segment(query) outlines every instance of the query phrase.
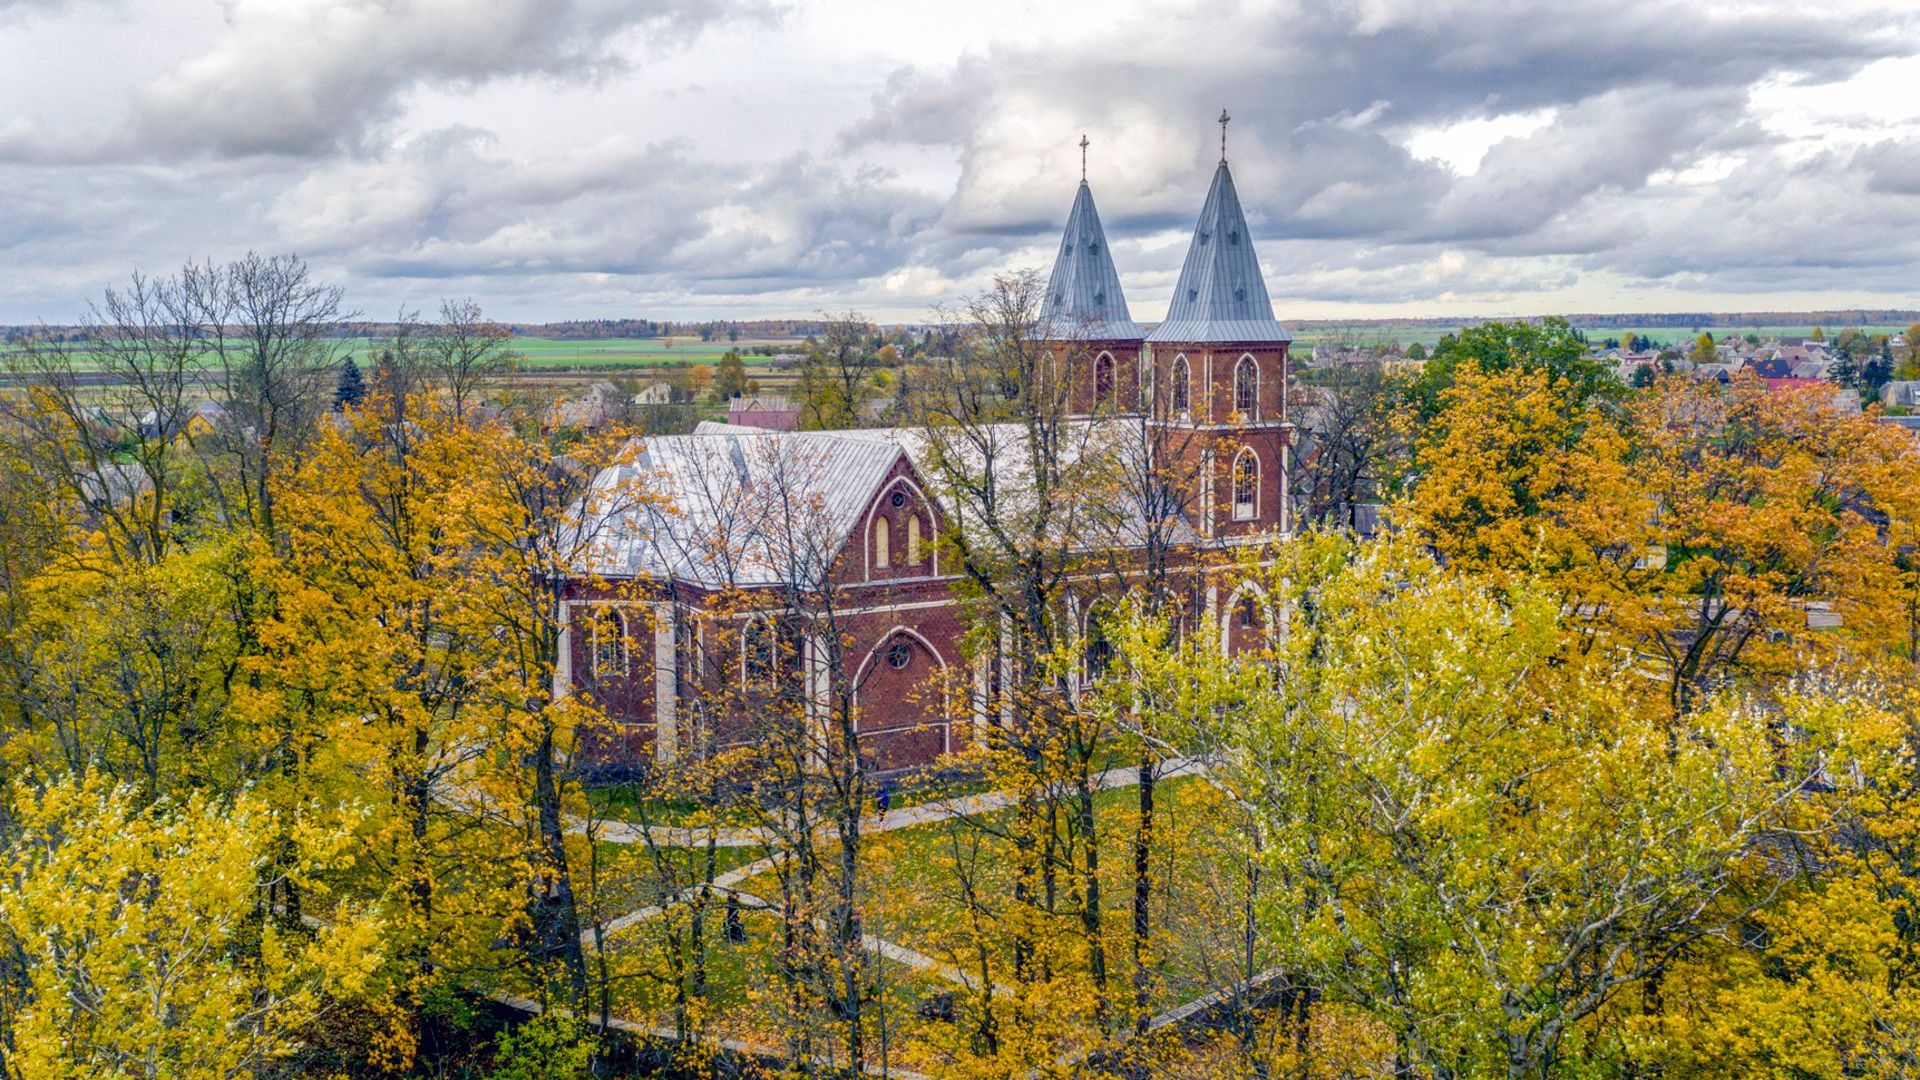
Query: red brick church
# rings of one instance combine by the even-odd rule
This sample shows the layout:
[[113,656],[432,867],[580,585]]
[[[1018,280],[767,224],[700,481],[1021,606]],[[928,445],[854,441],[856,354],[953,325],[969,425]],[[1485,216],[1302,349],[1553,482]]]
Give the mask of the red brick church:
[[[629,464],[600,474],[595,490],[639,489],[647,493],[598,512],[561,610],[562,643],[555,681],[563,692],[592,695],[618,732],[592,751],[612,767],[664,762],[748,735],[741,718],[715,714],[714,681],[750,687],[768,661],[763,641],[798,583],[832,583],[835,622],[853,678],[861,751],[876,771],[926,766],[970,744],[992,722],[993,659],[964,657],[954,569],[942,564],[941,535],[948,518],[941,491],[923,473],[927,433],[909,428],[787,433],[705,422],[693,434],[639,438]],[[1165,321],[1147,332],[1132,320],[1086,179],[1072,203],[1039,320],[1044,336],[1073,339],[1072,410],[1090,425],[1114,424],[1118,416],[1190,437],[1199,494],[1180,514],[1183,551],[1219,551],[1288,534],[1288,331],[1276,320],[1224,151],[1200,211]],[[1262,622],[1251,596],[1223,592],[1224,584],[1193,581],[1193,624],[1218,631],[1222,649],[1234,650]]]

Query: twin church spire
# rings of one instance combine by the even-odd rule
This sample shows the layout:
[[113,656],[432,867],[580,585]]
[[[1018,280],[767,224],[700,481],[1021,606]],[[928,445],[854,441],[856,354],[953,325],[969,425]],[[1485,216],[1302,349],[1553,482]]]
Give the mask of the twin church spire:
[[1151,334],[1144,334],[1131,319],[1085,175],[1086,138],[1082,138],[1083,177],[1070,213],[1040,316],[1050,335],[1103,340],[1140,340],[1161,343],[1275,343],[1291,341],[1291,334],[1276,320],[1226,157],[1226,127],[1231,117],[1221,110],[1221,157],[1191,240],[1166,318]]
[[[1041,322],[1050,336],[1106,340],[1139,339],[1143,332],[1130,316],[1088,183],[1083,177],[1070,212],[1041,311]],[[1083,170],[1085,141],[1083,136]]]

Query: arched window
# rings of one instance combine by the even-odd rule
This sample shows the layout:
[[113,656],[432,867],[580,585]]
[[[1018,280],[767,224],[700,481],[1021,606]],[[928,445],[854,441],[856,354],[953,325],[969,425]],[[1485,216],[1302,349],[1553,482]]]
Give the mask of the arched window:
[[629,674],[629,644],[625,613],[616,609],[601,612],[592,622],[592,661],[593,673],[596,677],[615,676],[623,677]]
[[1083,654],[1088,682],[1096,682],[1105,676],[1111,667],[1115,651],[1106,623],[1107,609],[1096,606],[1088,615],[1083,646]]
[[1095,408],[1115,402],[1114,360],[1110,354],[1103,352],[1096,359],[1094,365],[1093,395]]
[[775,624],[770,619],[757,618],[749,621],[744,629],[742,646],[743,684],[750,688],[768,688],[777,684],[780,665],[781,644]]
[[1190,409],[1190,370],[1188,362],[1184,354],[1176,357],[1171,369],[1170,406],[1175,413],[1184,413]]
[[879,569],[887,569],[891,567],[891,528],[889,520],[883,515],[875,517],[872,524],[874,559],[874,568]]
[[1252,355],[1244,355],[1236,365],[1234,373],[1234,410],[1247,419],[1257,419],[1258,387],[1258,366]]
[[1251,448],[1243,448],[1235,458],[1232,471],[1232,517],[1234,521],[1249,521],[1258,518],[1258,492],[1260,467],[1257,457]]
[[907,563],[911,565],[918,565],[923,559],[921,526],[918,514],[914,514],[908,518],[906,531],[907,535]]

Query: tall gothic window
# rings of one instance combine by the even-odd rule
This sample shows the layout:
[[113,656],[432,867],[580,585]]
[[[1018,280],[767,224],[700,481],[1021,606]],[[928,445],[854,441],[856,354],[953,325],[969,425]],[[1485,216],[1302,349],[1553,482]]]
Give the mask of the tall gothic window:
[[593,674],[597,677],[625,676],[629,674],[629,645],[625,613],[616,609],[602,612],[594,618],[591,625]]
[[777,684],[781,660],[781,644],[777,627],[770,619],[758,618],[749,621],[743,631],[743,682],[748,688],[757,689],[771,688]]
[[1236,521],[1253,521],[1258,515],[1259,461],[1251,448],[1243,448],[1235,458],[1232,473],[1232,518]]
[[1258,367],[1252,356],[1248,355],[1242,357],[1236,365],[1234,373],[1234,409],[1246,419],[1257,419],[1258,385]]
[[908,518],[906,530],[907,553],[906,560],[908,564],[917,565],[923,560],[922,533],[919,515],[915,514]]
[[1104,608],[1095,607],[1088,616],[1083,646],[1086,676],[1089,682],[1096,682],[1103,678],[1111,668],[1115,650],[1107,629]]
[[1170,406],[1175,413],[1184,413],[1190,409],[1190,370],[1188,362],[1184,354],[1176,357],[1171,369]]
[[891,551],[891,528],[889,520],[883,515],[875,517],[872,527],[873,537],[874,565],[875,569],[888,569],[892,566]]
[[1103,352],[1096,359],[1094,365],[1094,408],[1113,403],[1115,398],[1114,362],[1112,356]]

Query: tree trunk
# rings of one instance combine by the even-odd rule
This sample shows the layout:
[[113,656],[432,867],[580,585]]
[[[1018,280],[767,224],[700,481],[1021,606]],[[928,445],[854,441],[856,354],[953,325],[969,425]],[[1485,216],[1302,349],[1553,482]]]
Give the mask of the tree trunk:
[[1148,957],[1151,928],[1151,861],[1154,822],[1155,770],[1151,755],[1143,755],[1138,771],[1138,818],[1134,846],[1134,874],[1132,947],[1135,1030],[1136,1035],[1146,1035],[1150,1014],[1150,977],[1148,969]]
[[1101,890],[1099,876],[1099,848],[1093,786],[1088,771],[1089,763],[1083,762],[1077,781],[1077,813],[1083,838],[1082,879],[1084,902],[1082,913],[1082,929],[1087,939],[1089,973],[1095,988],[1095,1020],[1104,1029],[1109,1013],[1107,994],[1107,967],[1103,936]]
[[537,709],[529,710],[540,719],[541,731],[534,753],[534,797],[539,836],[539,863],[548,877],[547,886],[534,903],[534,925],[543,961],[559,960],[565,968],[576,1015],[587,1015],[590,1001],[585,961],[581,942],[577,904],[568,868],[560,793],[555,762],[554,732],[550,721]]

